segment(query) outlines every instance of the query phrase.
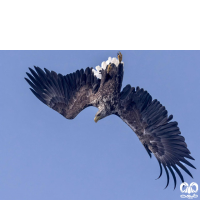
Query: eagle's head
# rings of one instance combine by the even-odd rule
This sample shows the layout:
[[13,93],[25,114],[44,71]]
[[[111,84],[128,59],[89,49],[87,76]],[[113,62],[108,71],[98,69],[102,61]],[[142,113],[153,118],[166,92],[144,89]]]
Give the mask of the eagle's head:
[[101,119],[102,119],[109,115],[107,111],[105,110],[107,109],[103,109],[103,108],[99,110],[96,114],[94,120],[96,123]]

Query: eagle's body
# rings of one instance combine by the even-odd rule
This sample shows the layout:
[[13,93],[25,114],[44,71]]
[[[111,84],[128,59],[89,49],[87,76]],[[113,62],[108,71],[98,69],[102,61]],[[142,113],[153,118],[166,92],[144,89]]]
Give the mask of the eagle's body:
[[61,114],[68,119],[73,119],[84,109],[89,106],[96,106],[99,110],[95,116],[95,122],[109,115],[114,114],[120,117],[136,134],[150,156],[153,152],[159,163],[161,172],[159,178],[162,174],[162,165],[167,173],[167,187],[169,182],[169,177],[168,168],[171,173],[176,187],[176,177],[173,169],[177,172],[183,183],[184,181],[183,177],[177,166],[181,168],[191,176],[192,176],[188,169],[181,163],[184,163],[194,168],[196,168],[183,157],[193,159],[189,154],[191,153],[187,148],[184,137],[180,135],[180,133],[177,122],[169,122],[173,117],[172,115],[168,116],[168,113],[164,106],[161,105],[159,101],[153,100],[150,94],[139,87],[135,88],[128,85],[121,91],[124,71],[124,66],[122,62],[122,55],[118,54],[118,59],[114,58],[102,63],[102,67],[98,66],[96,67],[97,71],[89,67],[84,71],[83,69],[75,71],[75,73],[64,76],[45,69],[45,72],[38,67],[35,67],[36,72],[30,68],[32,75],[27,73],[30,79],[26,79],[33,89],[30,90],[35,94],[37,98],[50,107]]

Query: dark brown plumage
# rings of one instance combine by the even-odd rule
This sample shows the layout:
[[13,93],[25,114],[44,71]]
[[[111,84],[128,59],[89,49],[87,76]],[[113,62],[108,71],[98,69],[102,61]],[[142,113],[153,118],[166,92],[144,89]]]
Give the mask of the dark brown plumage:
[[121,62],[122,56],[121,54],[118,55],[119,61],[114,60],[110,62],[105,63],[101,70],[97,72],[88,67],[84,70],[82,69],[70,74],[64,76],[55,72],[44,69],[44,71],[38,67],[35,67],[35,71],[30,69],[31,74],[27,73],[29,79],[25,78],[31,87],[31,90],[38,99],[68,119],[73,119],[84,109],[89,106],[96,106],[99,110],[95,116],[95,122],[109,115],[114,114],[120,117],[136,134],[146,150],[150,157],[153,152],[158,161],[160,168],[160,178],[162,174],[162,166],[163,166],[167,176],[167,187],[169,183],[169,170],[174,180],[174,190],[176,186],[176,177],[174,171],[178,174],[183,183],[184,179],[180,171],[177,166],[181,168],[192,177],[192,175],[186,167],[182,163],[186,164],[193,168],[196,168],[184,158],[188,158],[194,160],[191,156],[184,138],[181,134],[177,122],[171,122],[173,115],[168,116],[168,113],[164,106],[157,100],[153,100],[150,94],[139,87],[135,88],[128,85],[120,92],[123,78],[123,63]]

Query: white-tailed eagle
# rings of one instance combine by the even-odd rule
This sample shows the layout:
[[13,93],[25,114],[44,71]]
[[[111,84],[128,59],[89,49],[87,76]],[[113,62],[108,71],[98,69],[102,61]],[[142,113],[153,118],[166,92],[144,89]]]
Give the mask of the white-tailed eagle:
[[99,109],[95,116],[94,121],[96,122],[101,119],[112,114],[116,115],[122,119],[136,134],[149,155],[149,157],[153,153],[157,159],[160,167],[160,174],[158,178],[160,178],[162,174],[162,165],[167,175],[167,187],[169,183],[169,171],[170,171],[174,180],[174,190],[176,186],[176,177],[174,171],[178,174],[183,183],[184,179],[179,169],[181,168],[192,177],[192,175],[185,166],[186,164],[193,168],[196,168],[185,158],[194,159],[187,147],[184,137],[182,136],[176,121],[171,121],[173,117],[172,115],[168,116],[168,113],[164,106],[157,100],[153,100],[150,94],[142,88],[137,87],[136,89],[130,85],[125,86],[121,92],[124,70],[124,65],[122,61],[122,54],[118,53],[118,58],[109,58],[106,62],[102,62],[101,67],[97,65],[96,70],[88,67],[66,75],[57,74],[56,72],[45,69],[43,70],[38,67],[35,67],[35,71],[30,68],[31,74],[27,73],[29,79],[25,78],[31,87],[30,89],[37,98],[45,104],[59,113],[68,119],[73,119],[84,109],[89,106],[94,106]]

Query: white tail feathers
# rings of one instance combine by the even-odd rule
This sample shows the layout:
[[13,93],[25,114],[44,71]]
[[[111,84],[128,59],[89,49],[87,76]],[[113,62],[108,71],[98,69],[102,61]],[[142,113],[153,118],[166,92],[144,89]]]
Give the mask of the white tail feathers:
[[101,64],[101,68],[99,65],[95,67],[96,69],[97,70],[93,69],[92,70],[95,76],[99,79],[101,79],[101,70],[104,69],[105,70],[108,64],[109,66],[110,62],[112,64],[113,62],[116,66],[117,68],[119,64],[119,60],[117,58],[113,57],[114,58],[109,57],[107,61],[103,61]]

